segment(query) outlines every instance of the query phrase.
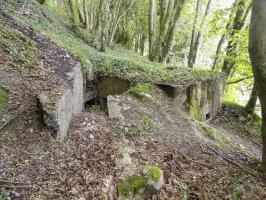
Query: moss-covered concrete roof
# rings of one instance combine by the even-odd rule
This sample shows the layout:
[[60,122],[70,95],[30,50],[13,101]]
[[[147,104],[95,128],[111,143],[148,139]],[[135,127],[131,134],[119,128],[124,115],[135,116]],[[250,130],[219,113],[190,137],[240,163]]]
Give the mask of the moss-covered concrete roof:
[[108,50],[105,52],[99,52],[95,49],[91,47],[75,32],[74,33],[63,17],[56,14],[44,6],[43,6],[32,0],[27,1],[27,7],[30,14],[26,15],[21,13],[18,8],[22,6],[25,2],[23,1],[11,0],[0,5],[0,11],[7,13],[26,26],[30,26],[37,31],[41,32],[47,36],[57,44],[62,47],[65,48],[80,60],[84,70],[87,74],[88,79],[92,80],[100,76],[116,77],[131,81],[140,81],[144,82],[159,81],[165,80],[175,82],[197,80],[221,79],[223,77],[220,72],[197,69],[179,68],[171,71],[166,69],[158,63],[151,63],[148,59],[127,50]]

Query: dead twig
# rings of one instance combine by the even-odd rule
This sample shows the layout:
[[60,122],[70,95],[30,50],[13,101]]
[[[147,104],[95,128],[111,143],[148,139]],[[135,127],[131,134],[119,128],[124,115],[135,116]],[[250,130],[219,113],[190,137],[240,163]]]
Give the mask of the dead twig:
[[0,126],[0,130],[7,126],[10,122],[17,118],[17,116],[13,116],[15,117],[12,117],[8,119],[1,125]]
[[0,184],[0,187],[10,189],[28,189],[32,187],[31,185],[4,185]]
[[194,160],[190,158],[178,150],[177,151],[178,153],[188,160],[188,161],[193,162],[197,164],[202,165],[209,168],[214,169],[216,168],[205,163],[203,163],[199,161]]
[[248,169],[247,169],[241,165],[227,158],[212,147],[207,144],[208,147],[215,153],[224,159],[232,164],[233,164],[238,167],[240,168],[251,175],[257,178],[261,178],[259,175],[254,173]]
[[21,182],[12,181],[0,180],[0,186],[2,182],[2,184],[6,184],[19,185],[29,185],[29,184]]

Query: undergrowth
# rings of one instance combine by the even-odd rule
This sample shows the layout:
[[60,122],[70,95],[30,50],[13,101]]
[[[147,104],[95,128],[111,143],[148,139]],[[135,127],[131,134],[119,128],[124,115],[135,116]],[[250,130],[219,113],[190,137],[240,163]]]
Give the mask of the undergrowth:
[[219,144],[217,145],[223,148],[226,147],[233,147],[233,146],[229,139],[228,139],[223,135],[216,130],[211,127],[210,127],[203,123],[200,123],[200,127],[205,135],[207,137],[217,142]]
[[236,125],[240,125],[241,129],[245,130],[240,132],[254,138],[260,138],[261,136],[261,125],[262,121],[260,115],[259,117],[256,113],[252,114],[248,114],[245,110],[245,107],[235,103],[226,101],[227,102],[223,102],[223,107],[225,107],[229,108],[230,112],[235,113],[230,117],[234,120],[230,120],[232,121],[230,122]]
[[137,85],[130,88],[126,93],[140,100],[141,101],[148,101],[149,99],[148,97],[143,94],[149,94],[152,90],[152,85],[147,83],[143,83],[145,84],[137,84]]
[[51,11],[47,6],[43,6],[32,0],[25,1],[21,0],[12,0],[1,3],[0,10],[10,15],[20,22],[27,26],[30,26],[36,30],[42,32],[57,44],[62,47],[65,48],[81,61],[84,70],[87,74],[88,79],[91,80],[100,76],[106,76],[124,79],[126,80],[135,81],[170,80],[179,81],[200,80],[219,79],[223,77],[219,72],[215,72],[206,70],[195,70],[184,68],[180,68],[172,71],[164,70],[160,64],[149,62],[146,58],[125,50],[121,51],[117,50],[106,50],[106,52],[99,52],[91,47],[85,42],[83,37],[71,28],[71,26],[65,18]]
[[147,115],[143,115],[140,120],[140,127],[136,128],[130,128],[125,134],[129,136],[141,136],[145,135],[150,134],[153,132],[156,127],[156,126],[153,120]]
[[0,88],[0,106],[3,104],[5,104],[7,100],[7,97],[5,91]]
[[31,40],[18,31],[15,30],[11,28],[5,26],[4,24],[5,23],[0,20],[0,63],[7,65],[7,64],[13,67],[25,70],[30,70],[34,69],[37,65],[37,61],[36,56],[37,50],[35,46]]

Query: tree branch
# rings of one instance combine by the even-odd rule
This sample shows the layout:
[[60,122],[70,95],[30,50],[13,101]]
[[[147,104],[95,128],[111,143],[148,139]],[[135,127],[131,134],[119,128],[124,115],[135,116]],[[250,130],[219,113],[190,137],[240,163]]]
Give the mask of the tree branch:
[[227,85],[231,84],[235,84],[243,81],[246,80],[253,78],[253,74],[252,76],[250,76],[243,78],[239,79],[235,81],[228,82],[226,83]]

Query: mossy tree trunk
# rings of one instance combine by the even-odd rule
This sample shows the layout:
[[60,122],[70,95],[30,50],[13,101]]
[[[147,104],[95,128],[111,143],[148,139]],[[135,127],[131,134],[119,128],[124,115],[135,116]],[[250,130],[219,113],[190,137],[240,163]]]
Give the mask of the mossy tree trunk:
[[[149,38],[149,59],[152,61],[165,62],[172,45],[174,35],[174,31],[181,13],[184,4],[185,4],[186,0],[173,0],[169,1],[163,0],[158,1],[154,0],[149,0]],[[160,8],[159,16],[157,14],[157,5],[159,2]],[[159,21],[159,23],[156,22]]]
[[255,81],[259,98],[261,103],[262,109],[262,142],[263,146],[262,165],[263,170],[266,177],[266,83],[265,85],[266,79],[266,0],[254,0],[253,4],[253,8],[250,27],[250,31],[249,50],[252,63]]
[[228,77],[226,78],[230,77],[232,71],[236,64],[236,60],[235,59],[238,55],[238,49],[239,43],[240,31],[244,28],[246,20],[251,8],[252,4],[252,2],[245,0],[239,0],[239,1],[236,8],[237,9],[235,15],[233,25],[229,35],[230,35],[228,43],[226,50],[226,58],[224,61],[222,70],[225,74]]
[[67,5],[65,6],[69,7],[67,9],[69,13],[69,19],[73,28],[76,28],[75,12],[75,10],[73,0],[68,0],[66,1]]

